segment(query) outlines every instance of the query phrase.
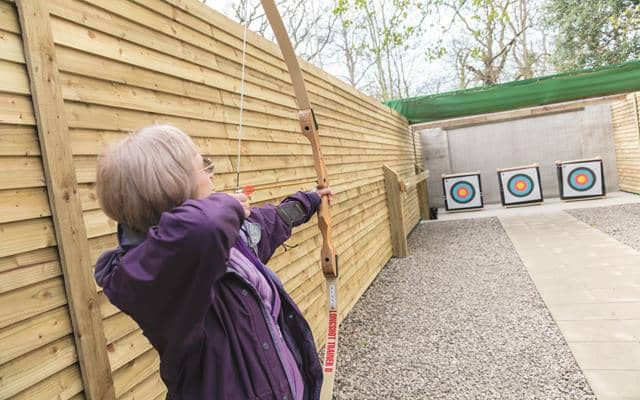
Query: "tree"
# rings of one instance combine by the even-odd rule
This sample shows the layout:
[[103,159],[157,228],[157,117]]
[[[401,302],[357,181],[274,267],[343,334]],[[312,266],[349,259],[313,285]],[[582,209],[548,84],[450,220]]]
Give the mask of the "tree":
[[513,5],[511,9],[511,16],[509,23],[512,32],[522,32],[516,39],[513,45],[512,53],[513,59],[516,65],[516,71],[513,80],[525,79],[529,79],[549,71],[549,65],[548,60],[550,55],[547,51],[547,39],[548,35],[544,28],[537,28],[542,30],[538,41],[534,42],[529,34],[537,27],[542,26],[542,12],[543,8],[539,2],[528,0],[517,0]]
[[381,100],[386,100],[409,95],[411,78],[409,78],[411,58],[407,52],[415,48],[415,39],[419,36],[426,13],[426,2],[414,0],[335,0],[334,14],[339,16],[342,23],[343,51],[347,60],[351,84],[357,84],[354,73],[356,69],[353,63],[356,55],[361,63],[364,60],[361,70],[371,70],[370,79],[364,82],[364,86],[369,88],[368,92]]
[[[231,9],[232,13],[230,16],[236,21],[244,25],[247,20],[249,29],[265,37],[268,27],[269,29],[269,24],[260,1],[240,0],[237,2],[232,3]],[[281,0],[276,3],[279,8],[285,1]]]
[[513,31],[509,9],[515,4],[516,0],[445,0],[443,4],[454,12],[454,21],[458,22],[464,27],[468,38],[466,46],[460,49],[456,58],[461,62],[460,66],[473,74],[473,81],[488,85],[497,83],[501,80],[506,63],[518,38],[523,34],[526,27],[518,27]]
[[365,78],[368,71],[373,64],[367,60],[365,56],[366,44],[365,40],[354,35],[362,32],[352,28],[353,21],[345,19],[344,14],[340,13],[338,16],[340,21],[335,44],[337,48],[337,53],[339,62],[346,71],[346,75],[342,76],[352,87],[359,87],[363,79]]
[[[295,51],[297,55],[322,67],[324,51],[332,39],[337,18],[332,12],[331,4],[322,0],[278,0],[276,4],[280,12]],[[230,17],[243,25],[247,20],[249,29],[271,40],[275,40],[261,3],[257,0],[239,0],[231,3]]]
[[[381,100],[417,95],[429,91],[449,90],[453,86],[464,88],[478,84],[492,84],[508,80],[531,78],[549,71],[546,35],[540,30],[543,7],[541,3],[549,0],[282,0],[276,1],[297,54],[321,67],[326,68],[355,87]],[[272,40],[273,36],[258,0],[234,0],[225,13],[239,22],[249,21],[249,28]],[[249,7],[245,17],[246,3]]]
[[426,55],[428,60],[443,58],[455,67],[455,79],[459,88],[465,88],[474,84],[490,85],[507,80],[515,80],[529,78],[548,71],[545,37],[538,28],[541,15],[541,0],[437,0],[440,21],[444,21],[440,26],[443,36],[435,47],[428,49]]
[[614,64],[620,63],[630,60],[640,58],[640,0],[548,0],[546,24],[557,31],[553,61],[559,70],[572,70]]

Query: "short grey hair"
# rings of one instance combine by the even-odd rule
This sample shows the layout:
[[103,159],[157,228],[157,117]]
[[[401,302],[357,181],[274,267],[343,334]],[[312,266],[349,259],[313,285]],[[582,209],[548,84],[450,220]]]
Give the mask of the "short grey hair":
[[96,185],[97,194],[100,205],[107,216],[137,231],[144,232],[158,223],[162,213],[178,206],[188,199],[197,197],[197,166],[193,163],[198,151],[191,138],[179,129],[170,125],[153,125],[141,129],[106,150],[98,162]]

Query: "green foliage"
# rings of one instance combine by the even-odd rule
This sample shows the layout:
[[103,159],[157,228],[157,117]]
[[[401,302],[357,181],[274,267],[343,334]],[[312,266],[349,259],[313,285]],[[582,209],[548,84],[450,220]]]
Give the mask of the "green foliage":
[[425,51],[425,59],[428,63],[429,62],[440,59],[441,58],[446,54],[446,48],[441,46],[437,46],[432,48],[427,48]]
[[446,52],[426,51],[427,60],[435,54],[452,57],[456,60],[456,69],[459,80],[459,86],[464,87],[472,83],[492,84],[496,83],[504,78],[507,62],[513,59],[517,39],[529,27],[528,19],[525,27],[520,27],[520,20],[529,18],[528,15],[511,15],[518,12],[518,5],[522,0],[440,0],[439,7],[453,16],[451,23],[445,30],[449,30],[453,27],[458,27],[454,31],[463,32],[451,40]]
[[403,69],[403,54],[410,46],[413,40],[423,33],[422,23],[425,17],[427,1],[423,0],[334,0],[333,14],[339,17],[342,22],[342,26],[351,43],[349,50],[353,54],[360,54],[374,66],[372,70],[376,77],[376,95],[383,99],[401,96],[400,87],[406,84]]
[[[376,27],[381,35],[379,43],[381,47],[389,48],[387,47],[401,46],[420,32],[421,28],[419,23],[413,24],[410,21],[410,12],[421,11],[425,9],[425,2],[414,0],[392,0],[389,5],[388,9],[385,10],[386,6],[385,2],[375,2],[364,0],[335,0],[335,5],[333,11],[334,15],[341,15],[344,27],[365,27],[367,22],[370,24],[375,22]],[[380,49],[370,49],[375,51]]]
[[640,0],[549,0],[547,9],[546,24],[557,31],[555,53],[552,59],[557,68],[564,71],[615,64],[640,58]]

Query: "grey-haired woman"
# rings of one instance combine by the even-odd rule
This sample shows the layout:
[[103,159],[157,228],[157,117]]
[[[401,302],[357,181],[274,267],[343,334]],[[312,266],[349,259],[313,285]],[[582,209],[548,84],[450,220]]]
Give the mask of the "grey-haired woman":
[[290,237],[292,227],[308,222],[319,206],[323,195],[331,196],[331,189],[295,193],[278,205],[250,208],[247,197],[241,194],[212,193],[213,165],[201,156],[192,140],[178,128],[168,125],[155,125],[138,131],[107,151],[98,164],[97,193],[103,211],[118,223],[119,248],[102,254],[96,265],[96,279],[110,301],[134,319],[160,356],[160,374],[168,389],[168,399],[259,399],[298,400],[319,398],[322,374],[311,329],[276,275],[265,265],[277,247]]

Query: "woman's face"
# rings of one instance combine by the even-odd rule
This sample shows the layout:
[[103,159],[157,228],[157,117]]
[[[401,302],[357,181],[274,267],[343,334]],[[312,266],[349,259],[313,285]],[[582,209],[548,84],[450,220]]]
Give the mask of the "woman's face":
[[212,181],[214,173],[213,170],[213,165],[209,160],[204,158],[199,154],[194,158],[194,164],[196,168],[197,172],[197,199],[205,198],[213,192],[213,183]]

